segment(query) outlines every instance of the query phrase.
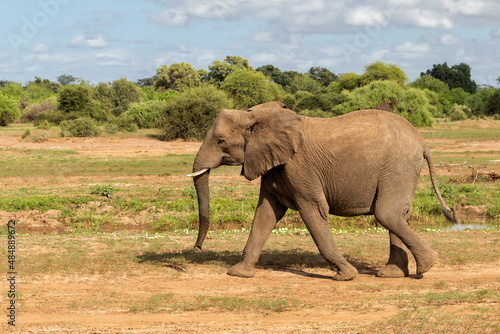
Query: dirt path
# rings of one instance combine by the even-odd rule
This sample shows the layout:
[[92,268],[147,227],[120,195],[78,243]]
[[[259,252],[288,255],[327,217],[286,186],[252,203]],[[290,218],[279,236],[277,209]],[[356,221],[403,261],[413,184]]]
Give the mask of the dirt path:
[[[165,269],[171,274],[161,277],[142,273],[138,276],[126,277],[97,276],[70,279],[54,276],[49,276],[19,285],[31,311],[19,313],[17,329],[19,333],[53,333],[57,332],[86,333],[281,333],[326,333],[349,332],[391,318],[400,311],[399,307],[386,297],[409,293],[426,293],[440,290],[439,285],[444,284],[450,289],[469,286],[499,289],[500,266],[478,265],[466,268],[438,266],[422,278],[382,279],[374,277],[373,272],[364,272],[351,282],[336,282],[331,280],[332,272],[326,269],[311,269],[290,272],[259,270],[253,279],[245,279],[228,276],[224,273],[206,272],[202,265],[198,265],[172,278],[174,269]],[[132,313],[127,310],[99,305],[82,310],[74,309],[63,310],[60,306],[71,305],[77,301],[100,300],[112,295],[122,298],[139,298],[158,293],[173,293],[180,298],[192,299],[195,295],[230,296],[248,298],[257,295],[273,298],[285,298],[298,300],[297,310],[281,312],[246,312],[213,310],[148,313]]]
[[[336,282],[331,280],[332,272],[324,268],[282,271],[260,269],[252,280],[227,276],[223,265],[218,269],[204,265],[190,265],[186,271],[170,266],[148,271],[78,277],[51,275],[24,280],[22,276],[18,284],[24,304],[19,311],[15,332],[20,333],[340,333],[365,332],[361,328],[368,328],[367,332],[374,332],[376,328],[370,328],[379,321],[388,320],[400,312],[398,304],[386,297],[412,293],[427,293],[441,290],[444,284],[449,291],[465,291],[473,288],[500,291],[500,263],[449,267],[438,264],[420,280],[415,277],[385,280],[375,277],[373,271],[365,270],[355,280],[348,282]],[[22,140],[18,137],[1,136],[0,149],[35,149],[74,150],[83,155],[96,156],[151,156],[182,153],[195,154],[201,143],[180,141],[164,142],[151,138],[53,138],[41,143]],[[161,312],[135,311],[123,306],[125,300],[147,300],[151,295],[173,293],[178,300],[191,300],[201,295],[250,299],[257,295],[272,299],[296,300],[296,304],[292,309],[284,312],[268,311],[246,311],[213,309],[191,310],[169,310],[167,303],[161,305]],[[498,150],[498,142],[471,142],[463,150],[483,151]],[[457,150],[454,143],[441,140],[431,140],[435,150]],[[3,320],[0,324],[0,332],[14,332]],[[6,305],[5,292],[1,297],[1,305]],[[484,307],[498,308],[498,304],[493,304]],[[108,304],[102,304],[104,300],[113,300]],[[52,219],[49,212],[46,219]],[[454,305],[443,306],[451,309]]]
[[78,138],[74,137],[66,138],[51,138],[46,141],[38,143],[27,140],[23,140],[17,136],[2,136],[0,139],[0,148],[9,149],[39,149],[62,150],[73,150],[81,154],[100,157],[105,156],[121,156],[125,157],[144,156],[155,156],[169,154],[196,154],[202,142],[194,142],[178,140],[177,141],[165,142],[154,138],[142,137],[133,138],[111,137]]

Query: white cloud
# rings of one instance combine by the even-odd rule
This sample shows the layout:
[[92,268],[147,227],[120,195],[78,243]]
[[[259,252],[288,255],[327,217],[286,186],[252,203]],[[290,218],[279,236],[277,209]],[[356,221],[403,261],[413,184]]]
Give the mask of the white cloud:
[[127,63],[128,62],[124,61],[124,57],[120,55],[119,55],[111,53],[100,52],[102,53],[97,53],[95,56],[96,63],[101,66],[117,66],[126,65]]
[[427,44],[416,44],[409,41],[408,41],[398,45],[394,48],[394,51],[404,53],[426,53],[430,51],[430,46]]
[[34,51],[36,53],[44,53],[48,51],[49,49],[47,45],[43,43],[38,43],[40,44],[37,44],[32,47],[32,51]]
[[407,12],[406,18],[408,21],[419,27],[425,28],[442,29],[450,29],[454,28],[452,21],[448,18],[436,12],[428,10],[412,9]]
[[103,48],[109,46],[109,42],[106,40],[100,35],[97,36],[92,38],[86,38],[86,37],[82,35],[78,35],[71,40],[71,45],[79,47],[101,48]]
[[164,11],[153,15],[153,20],[158,23],[162,25],[171,26],[182,26],[186,24],[188,20],[187,16],[185,12],[178,10],[172,9],[170,10]]
[[446,46],[459,46],[464,44],[464,42],[460,39],[456,37],[451,34],[444,34],[440,39],[440,44]]
[[349,25],[358,26],[364,26],[368,25],[370,26],[379,25],[384,26],[388,23],[386,18],[382,12],[370,6],[361,6],[349,11],[346,15],[346,21]]
[[490,31],[490,37],[495,38],[500,38],[500,27],[497,28]]
[[404,60],[412,60],[424,58],[429,53],[431,49],[430,45],[425,43],[421,44],[417,44],[407,41],[394,47],[394,53],[398,55],[398,57]]
[[274,41],[273,35],[269,32],[265,32],[263,31],[258,33],[252,37],[252,40],[258,43],[270,43]]
[[442,0],[443,7],[448,10],[453,14],[459,13],[459,14],[475,16],[483,14],[486,7],[484,2],[479,0]]

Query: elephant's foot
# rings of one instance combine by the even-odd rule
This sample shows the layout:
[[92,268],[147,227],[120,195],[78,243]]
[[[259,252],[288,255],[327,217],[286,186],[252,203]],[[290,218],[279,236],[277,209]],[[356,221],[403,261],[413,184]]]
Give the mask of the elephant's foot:
[[393,264],[387,264],[387,265],[378,271],[376,275],[377,277],[386,278],[395,278],[408,277],[409,273],[408,266],[399,265]]
[[239,263],[235,265],[230,268],[229,269],[227,273],[228,275],[242,277],[246,278],[250,278],[255,276],[255,268],[252,266],[248,265],[243,262],[239,262]]
[[356,268],[351,265],[348,266],[350,267],[339,269],[337,273],[333,278],[333,280],[340,281],[346,281],[351,280],[358,274],[358,270]]
[[388,261],[386,265],[377,272],[377,277],[386,278],[396,278],[407,277],[409,276],[408,263],[408,255],[405,250],[400,247],[396,245],[391,245],[390,252],[390,256]]
[[421,275],[428,271],[434,265],[436,261],[438,256],[437,252],[431,249],[430,250],[426,252],[424,256],[419,258],[415,257],[416,262],[417,266],[417,272],[416,270],[417,275]]

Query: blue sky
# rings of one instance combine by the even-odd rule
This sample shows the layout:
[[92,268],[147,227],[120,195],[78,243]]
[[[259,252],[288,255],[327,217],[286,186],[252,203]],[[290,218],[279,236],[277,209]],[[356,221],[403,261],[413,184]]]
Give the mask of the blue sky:
[[226,55],[241,56],[247,59],[254,68],[267,64],[273,64],[281,69],[305,72],[312,66],[326,67],[335,73],[354,72],[361,73],[366,64],[378,60],[397,64],[412,80],[435,64],[447,62],[449,66],[463,62],[471,66],[473,79],[480,84],[497,85],[496,78],[500,77],[500,2],[496,0],[382,0],[339,1],[323,0],[183,0],[26,0],[3,2],[0,7],[0,80],[12,80],[25,83],[36,76],[53,80],[61,74],[69,74],[95,83],[106,82],[125,77],[132,81],[153,75],[158,65],[185,62],[206,70],[214,60],[223,60]]

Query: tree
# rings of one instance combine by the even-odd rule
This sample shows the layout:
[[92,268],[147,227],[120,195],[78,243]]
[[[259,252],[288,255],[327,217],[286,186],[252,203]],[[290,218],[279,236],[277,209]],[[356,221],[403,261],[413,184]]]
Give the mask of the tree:
[[6,126],[10,123],[16,120],[21,116],[19,110],[18,105],[15,100],[5,95],[0,92],[0,126]]
[[155,84],[156,78],[155,78],[156,76],[147,78],[140,79],[139,78],[136,84],[141,87],[145,87],[154,86]]
[[321,67],[311,67],[308,72],[308,73],[311,77],[312,78],[317,81],[324,87],[328,87],[331,82],[335,81],[338,77],[338,76],[329,70],[325,68]]
[[174,63],[170,66],[164,65],[157,69],[157,79],[155,83],[156,88],[163,87],[169,89],[173,89],[179,91],[198,86],[201,82],[201,78],[199,72],[193,68],[190,64],[182,62],[183,63]]
[[220,86],[227,76],[234,72],[238,70],[248,70],[253,71],[253,68],[249,64],[248,60],[238,56],[229,56],[228,54],[223,62],[217,60],[212,63],[209,67],[208,77],[211,83]]
[[397,82],[398,84],[403,85],[408,81],[406,74],[396,65],[387,63],[380,61],[376,61],[372,63],[365,66],[365,73],[362,75],[366,77],[366,81],[369,82],[380,80],[392,80]]
[[257,72],[262,72],[270,81],[275,83],[280,84],[280,80],[281,82],[283,78],[283,73],[279,68],[269,64],[268,65],[264,65],[256,69]]
[[461,88],[465,91],[474,95],[477,91],[477,85],[475,81],[471,79],[470,66],[464,63],[461,63],[457,65],[453,65],[450,69],[446,62],[442,64],[434,64],[432,69],[428,70],[424,73],[421,73],[421,76],[425,75],[429,75],[442,81],[448,84],[450,89],[457,88]]
[[111,84],[111,88],[113,89],[114,93],[113,107],[112,112],[115,116],[119,116],[119,115],[127,110],[129,104],[133,102],[139,102],[141,99],[141,94],[137,86],[133,83],[129,81],[125,78],[121,78],[121,79],[113,81]]
[[186,90],[181,93],[172,101],[168,103],[159,111],[160,117],[159,126],[162,132],[162,139],[169,140],[180,138],[186,139],[191,138],[201,139],[205,137],[213,122],[220,110],[231,107],[230,100],[225,92],[218,89],[212,85],[205,84],[197,87]]
[[335,91],[339,93],[345,90],[351,91],[364,85],[364,78],[360,75],[350,72],[346,72],[348,73],[344,73],[337,78],[336,82],[334,82],[329,86],[329,90]]
[[341,93],[344,97],[344,102],[338,105],[334,108],[334,112],[339,115],[347,113],[355,110],[368,109],[374,108],[394,112],[408,119],[415,127],[432,126],[432,117],[430,109],[431,107],[425,93],[421,90],[413,88],[408,88],[399,84],[398,82],[390,80],[382,80],[380,81],[374,81],[362,87],[349,91],[345,90]]
[[71,120],[82,117],[90,117],[100,121],[104,121],[108,119],[108,112],[99,101],[92,99],[92,88],[85,85],[69,85],[61,87],[58,98],[58,110],[63,113],[62,118]]
[[490,97],[486,106],[486,113],[490,115],[500,114],[500,89],[497,89],[494,94]]
[[449,86],[444,82],[432,76],[428,75],[423,75],[419,78],[418,78],[409,85],[412,87],[422,89],[428,89],[435,92],[439,92],[445,90],[449,90]]
[[[38,85],[44,88],[46,88],[50,90],[56,94],[61,85],[59,83],[53,82],[48,79],[42,79],[36,76],[35,75],[35,79],[34,84]],[[33,83],[33,82],[26,85],[28,86]]]
[[96,87],[94,87],[92,94],[92,98],[100,102],[104,108],[110,112],[114,109],[115,105],[116,95],[115,90],[107,83],[100,82]]
[[247,70],[235,71],[225,79],[221,87],[233,100],[237,108],[243,109],[259,104],[271,101],[273,97],[271,94],[269,85],[270,85],[265,76],[262,72],[258,72]]
[[64,86],[75,83],[79,79],[73,76],[64,74],[57,77],[57,81],[63,86]]
[[320,82],[311,77],[311,75],[307,73],[303,74],[297,75],[293,78],[288,88],[293,94],[299,91],[306,91],[316,95],[321,94],[322,90],[322,86],[321,86]]

